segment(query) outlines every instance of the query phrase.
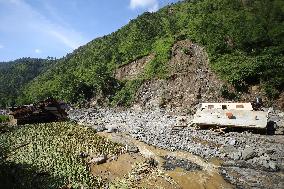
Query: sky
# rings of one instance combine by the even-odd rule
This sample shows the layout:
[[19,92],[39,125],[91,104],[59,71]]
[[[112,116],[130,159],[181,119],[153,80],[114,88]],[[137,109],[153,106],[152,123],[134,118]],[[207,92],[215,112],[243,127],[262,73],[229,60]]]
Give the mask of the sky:
[[0,62],[14,60],[23,57],[45,58],[49,56],[59,58],[79,47],[96,38],[113,32],[125,25],[131,20],[146,11],[155,12],[160,8],[170,3],[178,2],[178,0],[0,0]]

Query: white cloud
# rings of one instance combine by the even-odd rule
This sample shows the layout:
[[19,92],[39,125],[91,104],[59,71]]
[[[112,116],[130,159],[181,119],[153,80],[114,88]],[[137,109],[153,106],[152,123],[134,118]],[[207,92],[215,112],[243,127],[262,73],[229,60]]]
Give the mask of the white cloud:
[[42,53],[42,50],[38,49],[35,49],[35,53],[40,54]]
[[9,9],[9,15],[4,16],[0,17],[1,24],[0,27],[0,32],[3,31],[7,33],[11,33],[13,32],[17,34],[20,30],[22,35],[25,33],[36,36],[40,37],[44,41],[48,41],[48,43],[57,43],[62,44],[67,48],[71,49],[75,49],[80,46],[87,42],[87,41],[81,34],[70,27],[65,25],[60,22],[53,22],[44,15],[38,11],[24,0],[10,0],[6,1],[4,0],[0,0],[0,6],[3,2]]
[[130,8],[134,10],[134,9],[141,8],[147,9],[148,11],[153,12],[157,11],[159,8],[159,4],[158,0],[130,0]]

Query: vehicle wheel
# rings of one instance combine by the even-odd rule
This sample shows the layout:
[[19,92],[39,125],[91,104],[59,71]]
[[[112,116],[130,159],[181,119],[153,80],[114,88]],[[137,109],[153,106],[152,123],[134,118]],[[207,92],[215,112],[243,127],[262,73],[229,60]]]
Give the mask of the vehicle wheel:
[[276,130],[277,125],[276,124],[274,121],[270,121],[267,123],[266,132],[267,130],[267,135],[274,135]]

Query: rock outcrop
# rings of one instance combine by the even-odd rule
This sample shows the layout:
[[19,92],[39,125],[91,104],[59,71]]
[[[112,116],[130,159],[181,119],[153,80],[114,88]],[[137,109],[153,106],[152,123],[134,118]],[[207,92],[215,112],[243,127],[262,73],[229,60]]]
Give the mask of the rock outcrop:
[[176,43],[172,48],[172,56],[168,64],[169,64],[170,75],[168,79],[162,80],[158,80],[154,79],[143,84],[139,91],[137,92],[136,105],[142,108],[153,109],[153,108],[162,107],[168,109],[174,109],[177,111],[181,110],[188,111],[188,109],[194,108],[199,102],[208,102],[206,101],[216,102],[220,100],[220,92],[223,82],[217,78],[217,76],[209,69],[208,60],[208,56],[203,48],[187,40]]

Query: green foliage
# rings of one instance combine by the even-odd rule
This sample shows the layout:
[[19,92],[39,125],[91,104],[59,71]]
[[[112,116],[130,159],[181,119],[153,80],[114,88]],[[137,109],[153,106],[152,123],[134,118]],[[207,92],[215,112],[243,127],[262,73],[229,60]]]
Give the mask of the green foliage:
[[16,99],[20,94],[21,96],[21,91],[22,87],[49,68],[53,64],[56,62],[52,59],[39,59],[27,58],[24,58],[9,62],[0,63],[0,107],[4,107],[14,105],[18,103]]
[[4,115],[0,115],[0,123],[8,122],[9,120],[9,116]]
[[274,86],[267,84],[265,84],[264,89],[269,99],[273,100],[277,98],[278,97],[280,93],[279,90],[277,90]]
[[235,100],[239,98],[237,94],[233,92],[230,91],[226,85],[223,85],[221,88],[221,96],[226,99],[231,100]]
[[95,177],[90,173],[90,169],[87,164],[87,160],[78,156],[82,152],[92,155],[107,154],[117,154],[121,152],[122,147],[103,138],[96,135],[94,130],[69,123],[49,123],[47,124],[28,125],[11,129],[7,132],[0,133],[0,150],[2,154],[0,154],[0,184],[1,188],[36,188],[58,188],[69,185],[70,188],[101,188],[102,184],[101,179]]
[[111,105],[114,106],[130,106],[133,101],[135,97],[135,95],[137,91],[143,82],[145,80],[141,79],[134,79],[136,80],[131,80],[125,81],[121,83],[122,87],[115,95],[111,100]]
[[157,40],[153,45],[153,49],[156,54],[155,53],[155,58],[148,64],[146,66],[145,70],[145,74],[146,78],[151,78],[155,77],[162,78],[166,78],[168,74],[169,69],[167,66],[167,64],[171,56],[171,48],[174,43],[174,39],[172,38],[165,38],[163,39]]
[[[207,0],[191,1],[187,0],[165,7],[154,13],[147,12],[112,34],[96,39],[81,47],[60,60],[46,72],[41,74],[35,79],[23,88],[23,93],[17,101],[23,103],[31,102],[45,98],[51,95],[72,103],[80,103],[88,100],[92,97],[101,94],[108,98],[113,98],[117,101],[128,102],[132,97],[126,89],[122,90],[119,82],[112,77],[115,69],[120,66],[126,64],[144,56],[151,54],[155,55],[154,59],[146,66],[143,79],[166,78],[169,71],[167,64],[171,54],[170,50],[175,41],[187,39],[204,46],[209,55],[210,64],[217,74],[238,88],[243,90],[250,85],[259,83],[264,86],[268,85],[276,91],[275,95],[283,91],[283,83],[284,21],[284,3],[280,0],[250,0],[246,1],[234,0]],[[271,94],[271,89],[266,91]],[[118,101],[118,96],[123,98]],[[124,86],[132,86],[128,84]]]
[[276,56],[278,55],[273,56],[270,54],[262,53],[261,55],[255,56],[248,55],[237,53],[239,54],[226,54],[215,60],[212,66],[215,71],[221,75],[224,79],[228,81],[232,84],[238,89],[245,89],[248,85],[253,84],[263,83],[264,85],[268,85],[272,88],[279,92],[279,91],[283,90],[284,86],[284,61],[283,56]]

